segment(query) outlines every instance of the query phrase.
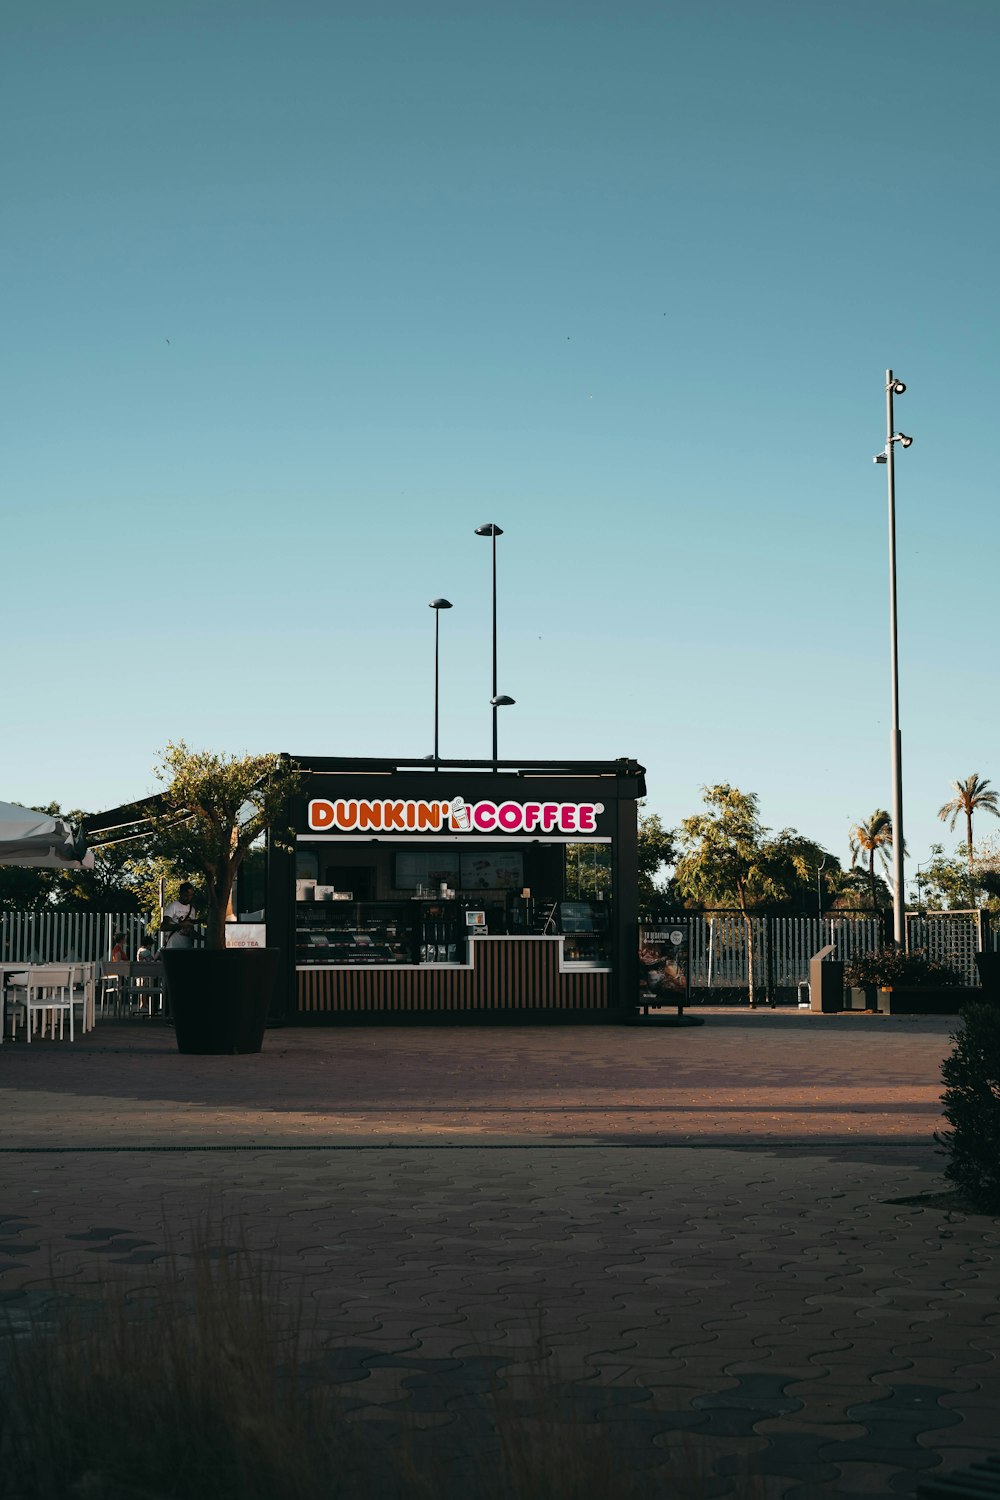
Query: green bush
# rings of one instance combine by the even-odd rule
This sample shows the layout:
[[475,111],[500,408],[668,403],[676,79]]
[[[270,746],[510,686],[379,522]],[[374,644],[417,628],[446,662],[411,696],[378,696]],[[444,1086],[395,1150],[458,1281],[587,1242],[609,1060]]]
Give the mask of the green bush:
[[845,967],[845,984],[851,988],[890,988],[896,986],[935,987],[954,987],[963,985],[965,981],[957,971],[938,961],[928,958],[924,949],[906,953],[891,946],[877,951],[855,957]]
[[946,1089],[942,1097],[945,1115],[952,1129],[937,1136],[950,1157],[944,1173],[977,1208],[990,1213],[1000,1213],[1000,1007],[989,1003],[974,1003],[962,1009],[962,1030],[953,1034],[954,1050],[943,1062],[941,1072]]

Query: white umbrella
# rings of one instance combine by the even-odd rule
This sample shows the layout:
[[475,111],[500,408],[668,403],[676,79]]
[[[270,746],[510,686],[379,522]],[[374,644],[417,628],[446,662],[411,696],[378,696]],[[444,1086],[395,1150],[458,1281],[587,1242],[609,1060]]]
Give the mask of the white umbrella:
[[0,801],[0,865],[71,869],[93,869],[94,854],[82,843],[66,820]]

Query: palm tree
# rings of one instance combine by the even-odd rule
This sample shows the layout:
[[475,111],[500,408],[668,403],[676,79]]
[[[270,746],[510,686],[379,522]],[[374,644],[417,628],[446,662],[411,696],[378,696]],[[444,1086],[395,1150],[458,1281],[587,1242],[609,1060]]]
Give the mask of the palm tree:
[[953,830],[959,816],[964,813],[966,819],[967,835],[966,842],[970,883],[973,876],[973,837],[972,828],[974,812],[984,810],[1000,816],[997,791],[987,790],[990,784],[988,779],[981,780],[977,772],[963,780],[950,783],[955,794],[954,798],[939,809],[938,816],[943,821],[948,821],[949,831]]
[[863,859],[867,858],[873,914],[877,909],[875,874],[875,862],[877,854],[885,867],[889,867],[888,851],[893,844],[892,821],[889,813],[883,809],[877,809],[867,820],[852,827],[849,836],[852,859],[852,868],[856,868]]

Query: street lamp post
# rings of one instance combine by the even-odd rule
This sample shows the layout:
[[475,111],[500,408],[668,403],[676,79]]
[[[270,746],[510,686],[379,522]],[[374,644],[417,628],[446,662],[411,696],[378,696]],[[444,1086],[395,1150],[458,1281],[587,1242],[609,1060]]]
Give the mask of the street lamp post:
[[434,748],[433,752],[434,770],[438,771],[439,753],[439,634],[440,612],[445,609],[452,609],[452,604],[447,599],[439,598],[430,602],[429,606],[435,613],[434,689]]
[[890,641],[892,710],[891,749],[893,869],[893,944],[900,949],[905,949],[905,911],[901,733],[899,725],[899,698],[894,457],[894,447],[897,442],[906,449],[913,443],[912,437],[894,431],[893,402],[894,395],[904,393],[907,387],[887,369],[886,374],[886,402],[887,424],[886,446],[882,453],[875,455],[874,462],[886,464],[888,484]]
[[917,899],[918,909],[923,908],[925,904],[923,896],[923,889],[925,877],[923,872],[925,867],[933,861],[927,860],[920,864],[918,864],[916,877],[917,891]]
[[[826,853],[818,865],[816,874],[817,882],[817,912],[820,923],[822,922],[822,884],[821,875],[827,860]],[[822,943],[822,935],[820,930],[820,943]]]
[[474,529],[476,536],[490,537],[492,552],[492,693],[491,697],[492,713],[492,758],[495,766],[498,758],[497,713],[498,707],[514,703],[512,699],[501,698],[498,694],[497,671],[497,574],[496,543],[497,537],[503,534],[503,529],[494,523],[486,523]]

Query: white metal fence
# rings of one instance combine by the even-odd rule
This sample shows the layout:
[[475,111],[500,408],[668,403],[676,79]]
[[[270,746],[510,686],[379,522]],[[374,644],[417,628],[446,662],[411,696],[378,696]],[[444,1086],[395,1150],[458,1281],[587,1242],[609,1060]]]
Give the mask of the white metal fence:
[[[868,915],[834,914],[822,917],[754,917],[754,983],[761,988],[792,989],[808,977],[809,960],[821,947],[833,944],[833,958],[846,961],[882,946],[882,923]],[[44,911],[0,913],[0,961],[100,961],[109,958],[115,932],[123,932],[130,952],[134,952],[148,924],[142,915],[89,912]],[[690,936],[691,989],[745,988],[748,981],[746,924],[738,912],[684,913]],[[929,956],[958,969],[969,985],[979,984],[975,963],[981,932],[978,912],[908,913],[907,918],[908,947],[926,949]],[[993,932],[991,944],[997,948],[1000,933]]]
[[[823,917],[752,916],[755,988],[791,991],[808,978],[810,958],[824,946],[833,945],[833,959],[846,962],[862,954],[878,950],[886,942],[882,920],[867,915],[834,913]],[[748,987],[748,928],[740,912],[699,913],[685,913],[681,919],[689,929],[691,991]],[[979,985],[975,956],[979,950],[981,929],[978,912],[949,912],[907,915],[909,950],[926,949],[928,956],[958,969],[967,985]],[[990,946],[996,946],[996,933]]]
[[148,925],[148,919],[141,915],[92,912],[44,911],[0,913],[0,962],[102,961],[109,959],[115,933],[124,933],[130,955],[134,953]]
[[[880,921],[869,917],[836,916],[820,918],[752,916],[755,988],[795,989],[799,982],[808,978],[809,960],[822,947],[833,944],[833,957],[844,961],[882,946],[882,928]],[[689,918],[691,982],[692,990],[747,987],[749,978],[747,924],[739,913],[690,914]]]
[[907,946],[909,950],[919,949],[926,950],[928,957],[952,967],[966,976],[967,983],[979,984],[974,957],[981,947],[981,919],[978,910],[940,912],[908,913],[906,917],[907,931]]

